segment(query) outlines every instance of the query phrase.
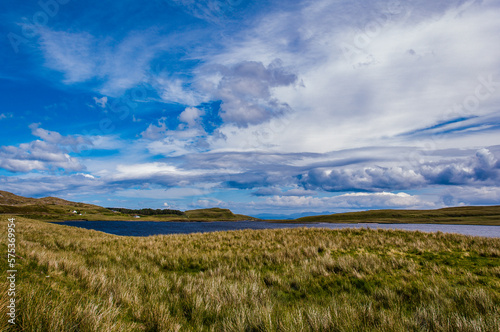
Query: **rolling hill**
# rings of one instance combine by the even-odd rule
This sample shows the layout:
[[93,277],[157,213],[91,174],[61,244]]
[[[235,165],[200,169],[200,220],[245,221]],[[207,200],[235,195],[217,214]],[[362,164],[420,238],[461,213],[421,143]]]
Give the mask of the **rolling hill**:
[[[126,209],[105,208],[95,205],[83,203],[73,202],[54,197],[47,197],[38,199],[20,196],[6,191],[0,191],[0,214],[5,214],[16,215],[33,219],[52,221],[75,220],[122,220],[165,221],[229,221],[252,220],[258,220],[257,218],[236,214],[227,209],[214,208],[206,209],[189,210],[184,212],[173,210],[165,210],[161,213],[151,214],[152,209],[142,209],[138,210]],[[145,210],[149,213],[140,214]],[[122,210],[126,212],[119,212]]]
[[468,224],[500,225],[500,206],[467,206],[463,207],[454,207],[431,210],[374,210],[358,212],[343,213],[327,215],[312,216],[295,219],[294,222],[301,223],[318,223],[322,222],[335,223],[435,223]]
[[[76,220],[132,220],[155,221],[225,221],[262,220],[250,216],[235,214],[228,209],[215,208],[190,210],[184,211],[142,209],[138,210],[114,208],[106,208],[90,204],[74,202],[54,197],[47,197],[38,199],[20,196],[4,191],[0,191],[0,214],[12,214],[35,219],[51,221]],[[455,207],[432,210],[375,210],[303,217],[292,220],[268,220],[273,222],[290,223],[432,223],[465,224],[500,225],[500,206],[468,206],[466,207]]]

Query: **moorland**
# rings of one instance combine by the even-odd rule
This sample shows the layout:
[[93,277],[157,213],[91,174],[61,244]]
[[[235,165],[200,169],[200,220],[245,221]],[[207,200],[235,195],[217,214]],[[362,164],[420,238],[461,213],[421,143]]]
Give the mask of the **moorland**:
[[[301,228],[272,230],[251,230],[179,235],[162,235],[146,237],[123,237],[16,216],[17,266],[17,325],[8,327],[3,313],[1,329],[8,331],[496,331],[500,328],[500,239],[438,233],[411,232],[391,230],[348,229],[334,230]],[[7,216],[0,217],[0,237],[6,238]],[[8,270],[5,258],[0,263],[2,271]],[[0,250],[6,253],[6,241],[1,241]],[[7,298],[2,296],[4,309]]]

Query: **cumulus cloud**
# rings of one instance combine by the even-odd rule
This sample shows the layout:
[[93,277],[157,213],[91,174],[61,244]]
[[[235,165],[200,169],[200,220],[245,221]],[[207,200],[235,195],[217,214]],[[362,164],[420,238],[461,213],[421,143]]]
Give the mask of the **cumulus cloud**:
[[[174,156],[186,154],[192,152],[206,151],[209,147],[209,136],[203,125],[203,121],[204,111],[194,107],[188,107],[178,116],[179,124],[176,128],[170,130],[167,126],[167,118],[163,117],[158,120],[156,124],[150,124],[146,130],[141,133],[142,138],[152,141],[148,146],[148,150],[155,155],[159,154],[164,155]],[[212,137],[216,137],[217,130]]]
[[179,120],[184,123],[188,125],[186,126],[192,127],[199,126],[200,122],[201,116],[205,114],[204,111],[194,107],[187,107],[179,116]]
[[452,189],[449,188],[445,189],[442,195],[442,200],[445,205],[449,206],[472,205],[498,205],[500,201],[500,186],[483,187],[457,186]]
[[198,188],[191,188],[187,187],[185,188],[178,188],[156,189],[152,188],[142,189],[129,189],[117,191],[115,194],[118,196],[127,197],[145,198],[162,199],[176,199],[206,194],[207,192],[206,190],[202,190]]
[[29,143],[21,144],[19,147],[9,146],[0,147],[0,167],[13,172],[29,172],[33,170],[46,170],[63,169],[67,171],[80,171],[85,169],[85,166],[81,164],[79,160],[62,151],[54,145],[38,140]]
[[487,149],[484,148],[477,151],[478,152],[474,156],[462,161],[447,163],[433,163],[422,167],[421,172],[430,184],[459,185],[463,184],[486,183],[488,182],[493,183],[498,182],[500,165],[495,156]]
[[456,160],[443,160],[436,162],[427,162],[419,165],[414,169],[399,166],[395,167],[373,167],[342,169],[333,169],[317,168],[300,175],[300,181],[306,189],[321,189],[328,192],[351,191],[377,191],[389,189],[395,190],[420,188],[429,185],[492,184],[498,183],[500,179],[499,174],[500,165],[495,156],[488,149],[482,148],[473,156]]
[[47,143],[51,143],[55,145],[64,146],[69,148],[75,152],[79,152],[80,147],[86,147],[92,144],[91,140],[82,136],[70,135],[64,136],[55,131],[51,131],[38,127],[41,125],[38,123],[34,123],[28,126],[32,130],[32,135],[40,138]]
[[222,102],[220,115],[225,122],[235,124],[240,127],[245,127],[265,122],[274,117],[280,116],[291,110],[288,104],[279,100],[272,94],[272,88],[290,86],[294,84],[297,80],[297,76],[287,71],[283,66],[282,60],[275,60],[266,67],[262,62],[250,61],[244,61],[228,66],[219,64],[207,66],[205,70],[212,75],[217,74],[221,76],[217,83],[203,82],[204,86],[199,86],[206,89],[216,99],[220,99]]
[[92,142],[88,139],[80,136],[64,136],[56,132],[43,129],[39,127],[39,123],[30,125],[33,135],[41,138],[43,140],[36,140],[29,143],[24,143],[17,146],[4,146],[0,147],[0,167],[13,172],[29,172],[33,170],[53,170],[62,169],[66,171],[80,171],[86,168],[77,158],[69,156],[69,152],[80,152],[80,149],[92,146]]
[[264,202],[265,205],[287,208],[294,208],[310,210],[318,210],[322,211],[330,209],[365,209],[385,207],[390,208],[416,208],[431,207],[435,205],[424,201],[417,196],[413,196],[403,192],[399,193],[382,192],[378,193],[351,193],[330,197],[317,197],[295,196],[277,196],[266,198]]
[[159,140],[163,138],[165,138],[167,130],[166,123],[165,124],[166,119],[167,118],[163,117],[158,120],[157,124],[150,124],[146,130],[141,133],[141,136],[146,139],[151,140]]
[[88,177],[83,174],[46,175],[40,174],[28,174],[30,175],[12,177],[0,176],[0,187],[4,190],[12,192],[20,195],[32,197],[35,196],[44,197],[42,196],[56,195],[61,196],[73,193],[88,194],[98,194],[109,193],[110,188],[103,189],[101,180],[93,179]]
[[302,176],[300,180],[306,188],[311,189],[319,188],[325,191],[335,192],[336,191],[349,191],[353,190],[358,191],[375,191],[385,189],[405,189],[415,187],[419,187],[425,183],[424,177],[413,170],[410,170],[399,167],[383,168],[385,167],[369,167],[361,169],[335,169],[331,170],[317,169],[310,170]]
[[317,195],[317,192],[296,188],[284,191],[277,187],[268,187],[266,188],[261,188],[252,193],[252,195],[257,196],[310,196]]
[[190,84],[184,80],[176,77],[172,77],[170,73],[161,73],[156,77],[152,78],[151,84],[158,93],[164,102],[173,103],[177,103],[192,106],[198,105],[202,102],[209,101],[210,97],[205,93],[191,88]]

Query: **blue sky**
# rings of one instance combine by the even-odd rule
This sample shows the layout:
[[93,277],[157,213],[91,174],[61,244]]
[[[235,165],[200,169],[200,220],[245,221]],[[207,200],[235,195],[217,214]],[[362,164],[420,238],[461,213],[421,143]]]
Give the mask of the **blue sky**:
[[332,0],[302,1],[195,0],[107,1],[42,0],[25,3],[7,2],[1,3],[0,76],[0,189],[31,197],[53,196],[111,207],[195,209],[216,206],[251,215],[339,212],[385,208],[438,208],[447,206],[500,204],[500,4],[496,1],[402,1],[392,0],[362,1]]

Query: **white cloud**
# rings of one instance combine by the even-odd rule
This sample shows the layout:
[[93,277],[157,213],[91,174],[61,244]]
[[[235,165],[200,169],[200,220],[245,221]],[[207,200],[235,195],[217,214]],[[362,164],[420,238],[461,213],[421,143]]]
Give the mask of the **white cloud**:
[[107,102],[108,102],[108,98],[105,96],[104,96],[100,98],[94,97],[93,98],[95,104],[102,108],[106,108]]
[[0,120],[11,118],[14,116],[10,113],[0,113]]
[[147,149],[154,155],[176,156],[183,155],[192,152],[197,152],[209,150],[209,143],[207,140],[208,135],[204,129],[201,122],[205,111],[192,107],[187,107],[178,117],[180,124],[175,130],[169,130],[166,124],[167,118],[163,117],[158,120],[157,125],[151,123],[146,130],[141,133],[142,138],[153,142],[148,143]]
[[46,58],[46,65],[50,68],[61,71],[65,73],[65,82],[72,83],[85,81],[99,75],[100,61],[95,53],[94,53],[98,43],[89,33],[74,33],[59,31],[53,31],[46,29],[39,30],[41,34],[40,43]]
[[32,135],[39,137],[46,142],[51,143],[56,145],[69,146],[73,151],[78,151],[82,148],[86,148],[92,145],[92,142],[88,138],[81,136],[76,135],[72,135],[64,136],[55,131],[51,131],[38,127],[41,125],[37,123],[34,123],[28,126],[32,130]]
[[223,18],[223,13],[224,7],[227,7],[227,2],[215,0],[168,0],[168,2],[181,8],[186,12],[195,17],[212,22],[219,22],[219,20]]
[[185,173],[174,166],[165,163],[155,162],[154,163],[132,164],[123,165],[119,165],[115,168],[117,173],[113,175],[113,178],[121,180],[130,179],[135,179],[148,178],[153,176],[170,175],[179,175]]
[[[465,105],[469,96],[474,96],[479,82],[478,77],[492,75],[495,82],[500,81],[500,47],[494,38],[500,30],[500,21],[496,19],[498,9],[476,3],[465,9],[457,10],[454,2],[441,6],[431,15],[422,9],[438,7],[430,4],[403,4],[414,8],[401,8],[402,11],[412,13],[410,17],[395,15],[389,25],[378,32],[358,51],[372,59],[368,65],[354,68],[351,62],[347,61],[340,47],[342,43],[354,44],[354,38],[387,10],[365,2],[354,1],[352,6],[374,6],[372,11],[362,8],[358,11],[345,9],[352,5],[344,2],[316,1],[299,6],[299,10],[263,18],[253,31],[247,31],[244,40],[228,47],[227,51],[214,56],[208,60],[213,63],[232,64],[247,60],[268,63],[278,57],[297,75],[303,86],[285,86],[271,89],[275,98],[289,105],[295,116],[281,133],[272,138],[273,147],[282,152],[326,152],[340,149],[393,144],[415,144],[414,140],[402,140],[395,136],[401,133],[431,126],[458,116],[453,109],[455,104]],[[268,123],[253,126],[247,130],[233,130],[229,125],[220,129],[227,137],[227,144],[236,149],[243,150],[249,140],[251,146],[259,146],[259,138],[251,133],[268,130]],[[493,113],[500,100],[500,85],[470,113],[464,106],[459,113],[483,117]],[[477,147],[476,140],[464,139],[457,143],[461,148]],[[452,134],[439,138],[444,141],[455,138]],[[482,133],[466,132],[468,138]]]
[[459,186],[452,189],[445,189],[442,195],[443,202],[448,206],[475,205],[498,205],[500,201],[500,187],[496,186],[486,187],[465,187]]
[[80,171],[86,168],[77,158],[69,156],[69,152],[79,152],[83,149],[87,149],[92,146],[92,142],[87,138],[80,136],[64,136],[54,131],[50,131],[39,127],[39,124],[33,124],[29,126],[33,135],[41,138],[43,140],[36,140],[29,143],[24,143],[17,146],[4,146],[0,147],[0,167],[13,172],[29,172],[35,170],[51,170],[62,169],[66,171]]
[[119,43],[114,45],[111,39],[100,39],[86,32],[74,32],[58,31],[44,28],[39,30],[40,34],[40,45],[46,60],[46,66],[63,73],[65,78],[65,83],[70,84],[86,82],[97,79],[102,83],[95,88],[102,94],[109,96],[118,96],[142,82],[149,80],[148,75],[151,61],[159,54],[179,43],[175,41],[178,36],[160,37],[153,31],[144,31],[132,32]]
[[228,203],[213,197],[207,197],[209,198],[199,199],[197,200],[191,204],[190,203],[190,208],[210,208],[214,207],[227,208],[228,204]]
[[146,130],[141,133],[141,136],[146,139],[151,140],[159,140],[163,138],[165,138],[167,130],[166,123],[165,124],[166,119],[167,118],[163,117],[158,120],[158,125],[150,124]]
[[360,167],[355,165],[340,168],[322,167],[314,168],[301,175],[300,182],[306,188],[314,190],[319,189],[326,191],[336,192],[352,190],[363,190],[370,191],[420,188],[431,185],[495,184],[500,178],[500,165],[494,154],[486,148],[477,151],[473,156],[468,155],[451,159],[444,156],[440,156],[438,150],[433,157],[436,161],[419,160],[417,163],[406,166],[384,167]]
[[86,178],[90,179],[94,179],[97,177],[92,176],[94,175],[82,173],[78,173],[75,175],[80,175]]
[[146,198],[157,199],[178,199],[195,196],[208,194],[208,192],[199,188],[187,187],[177,188],[155,189],[129,189],[115,192],[115,195],[119,196],[128,197]]
[[[406,193],[398,193],[383,192],[379,193],[349,193],[337,196],[329,197],[288,196],[277,196],[266,198],[263,203],[268,207],[277,207],[287,209],[298,209],[312,211],[321,211],[337,209],[365,209],[385,207],[388,208],[425,208],[434,207],[434,203],[426,202],[419,197],[410,195]],[[258,205],[257,201],[255,204]]]
[[179,115],[179,119],[180,121],[185,123],[189,126],[191,127],[198,126],[200,123],[199,124],[200,118],[203,114],[204,116],[204,111],[197,109],[199,108],[192,107],[188,107]]
[[276,59],[265,66],[262,62],[250,61],[244,61],[228,66],[218,64],[206,66],[202,73],[208,73],[209,78],[220,75],[218,83],[213,85],[207,84],[199,87],[209,88],[207,92],[215,99],[221,100],[222,102],[220,115],[225,122],[235,124],[239,127],[245,127],[265,122],[274,117],[279,117],[290,111],[290,107],[285,103],[281,101],[273,94],[272,89],[274,88],[293,85],[297,79],[296,75],[287,71],[280,60]]
[[163,101],[169,103],[177,103],[187,105],[194,106],[206,101],[209,101],[209,97],[205,94],[190,87],[184,80],[174,77],[170,77],[170,73],[161,73],[161,74],[153,78],[151,83],[158,93]]
[[97,179],[92,179],[82,174],[62,175],[46,175],[34,173],[22,174],[13,177],[8,177],[0,176],[0,185],[2,189],[16,194],[30,197],[35,196],[42,196],[55,195],[59,197],[63,197],[76,191],[79,195],[96,195],[108,193],[110,189],[103,190],[101,181]]

